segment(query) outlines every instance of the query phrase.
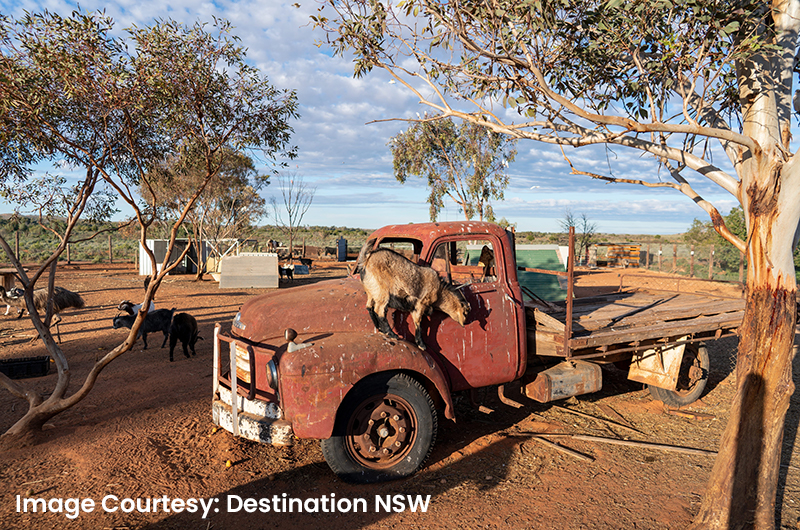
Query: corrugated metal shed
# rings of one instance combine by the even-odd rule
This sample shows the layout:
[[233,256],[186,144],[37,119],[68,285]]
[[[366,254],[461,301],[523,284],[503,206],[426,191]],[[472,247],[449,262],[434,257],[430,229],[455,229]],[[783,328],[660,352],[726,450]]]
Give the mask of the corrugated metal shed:
[[[157,268],[160,272],[162,263],[169,245],[169,240],[163,239],[147,239],[146,242],[148,248],[152,251],[155,256]],[[188,253],[172,273],[177,274],[195,273],[197,269],[196,265],[197,261],[196,252],[194,245],[192,245]],[[139,275],[148,275],[152,274],[152,264],[147,253],[140,243],[139,246]],[[172,262],[176,261],[180,256],[183,251],[190,242],[186,239],[177,239],[171,255]],[[209,250],[204,247],[203,252],[207,256]]]

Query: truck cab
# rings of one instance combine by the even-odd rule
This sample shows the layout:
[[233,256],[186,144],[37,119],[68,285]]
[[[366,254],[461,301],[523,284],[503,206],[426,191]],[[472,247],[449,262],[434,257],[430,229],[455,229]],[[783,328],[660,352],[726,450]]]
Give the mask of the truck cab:
[[290,444],[293,437],[320,439],[326,460],[335,472],[350,482],[375,482],[414,474],[428,456],[435,440],[439,416],[454,419],[451,392],[507,383],[521,377],[526,369],[525,309],[516,274],[513,236],[495,224],[478,222],[450,222],[387,226],[369,235],[366,245],[372,248],[391,248],[418,265],[433,268],[442,280],[458,286],[471,306],[464,328],[442,313],[435,311],[423,321],[424,351],[414,343],[414,327],[407,312],[391,311],[388,320],[400,341],[377,332],[366,309],[366,296],[357,275],[263,294],[245,302],[227,333],[217,326],[214,339],[214,398],[212,408],[215,423],[236,435],[261,443]]

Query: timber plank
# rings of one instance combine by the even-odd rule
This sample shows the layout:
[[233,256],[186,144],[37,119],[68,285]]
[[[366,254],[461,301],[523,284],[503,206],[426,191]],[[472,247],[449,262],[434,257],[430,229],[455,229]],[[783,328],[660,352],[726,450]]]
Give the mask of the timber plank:
[[594,347],[652,339],[657,339],[669,337],[715,331],[719,329],[729,329],[738,327],[742,320],[744,311],[734,311],[733,312],[710,316],[704,316],[693,319],[658,323],[650,326],[629,327],[625,326],[595,331],[585,337],[576,337],[571,340],[571,346],[575,349]]

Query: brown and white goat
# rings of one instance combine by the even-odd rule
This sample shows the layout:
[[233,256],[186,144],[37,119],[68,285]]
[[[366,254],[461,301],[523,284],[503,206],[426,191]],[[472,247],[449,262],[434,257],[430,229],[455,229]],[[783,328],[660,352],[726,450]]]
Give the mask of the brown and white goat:
[[400,254],[388,249],[369,250],[370,242],[361,249],[356,271],[360,272],[362,284],[367,295],[366,307],[376,328],[383,333],[393,338],[399,338],[390,327],[386,315],[389,307],[410,313],[415,326],[415,341],[420,349],[425,350],[426,346],[422,339],[421,321],[423,315],[430,313],[435,308],[445,313],[464,327],[470,308],[462,293],[450,284],[441,281],[437,272],[430,268],[417,265]]

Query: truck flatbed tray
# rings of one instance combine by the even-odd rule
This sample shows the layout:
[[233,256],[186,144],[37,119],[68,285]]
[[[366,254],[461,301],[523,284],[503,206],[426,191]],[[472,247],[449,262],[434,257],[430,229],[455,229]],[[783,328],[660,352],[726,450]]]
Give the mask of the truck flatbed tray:
[[[636,343],[683,336],[700,337],[715,335],[720,329],[724,332],[737,328],[743,319],[744,300],[724,297],[684,293],[655,292],[636,290],[573,300],[572,334],[569,343],[573,356],[629,346]],[[565,303],[559,302],[545,307],[535,304],[527,304],[527,320],[535,329],[528,329],[529,347],[535,355],[565,356],[564,339],[566,315]]]

